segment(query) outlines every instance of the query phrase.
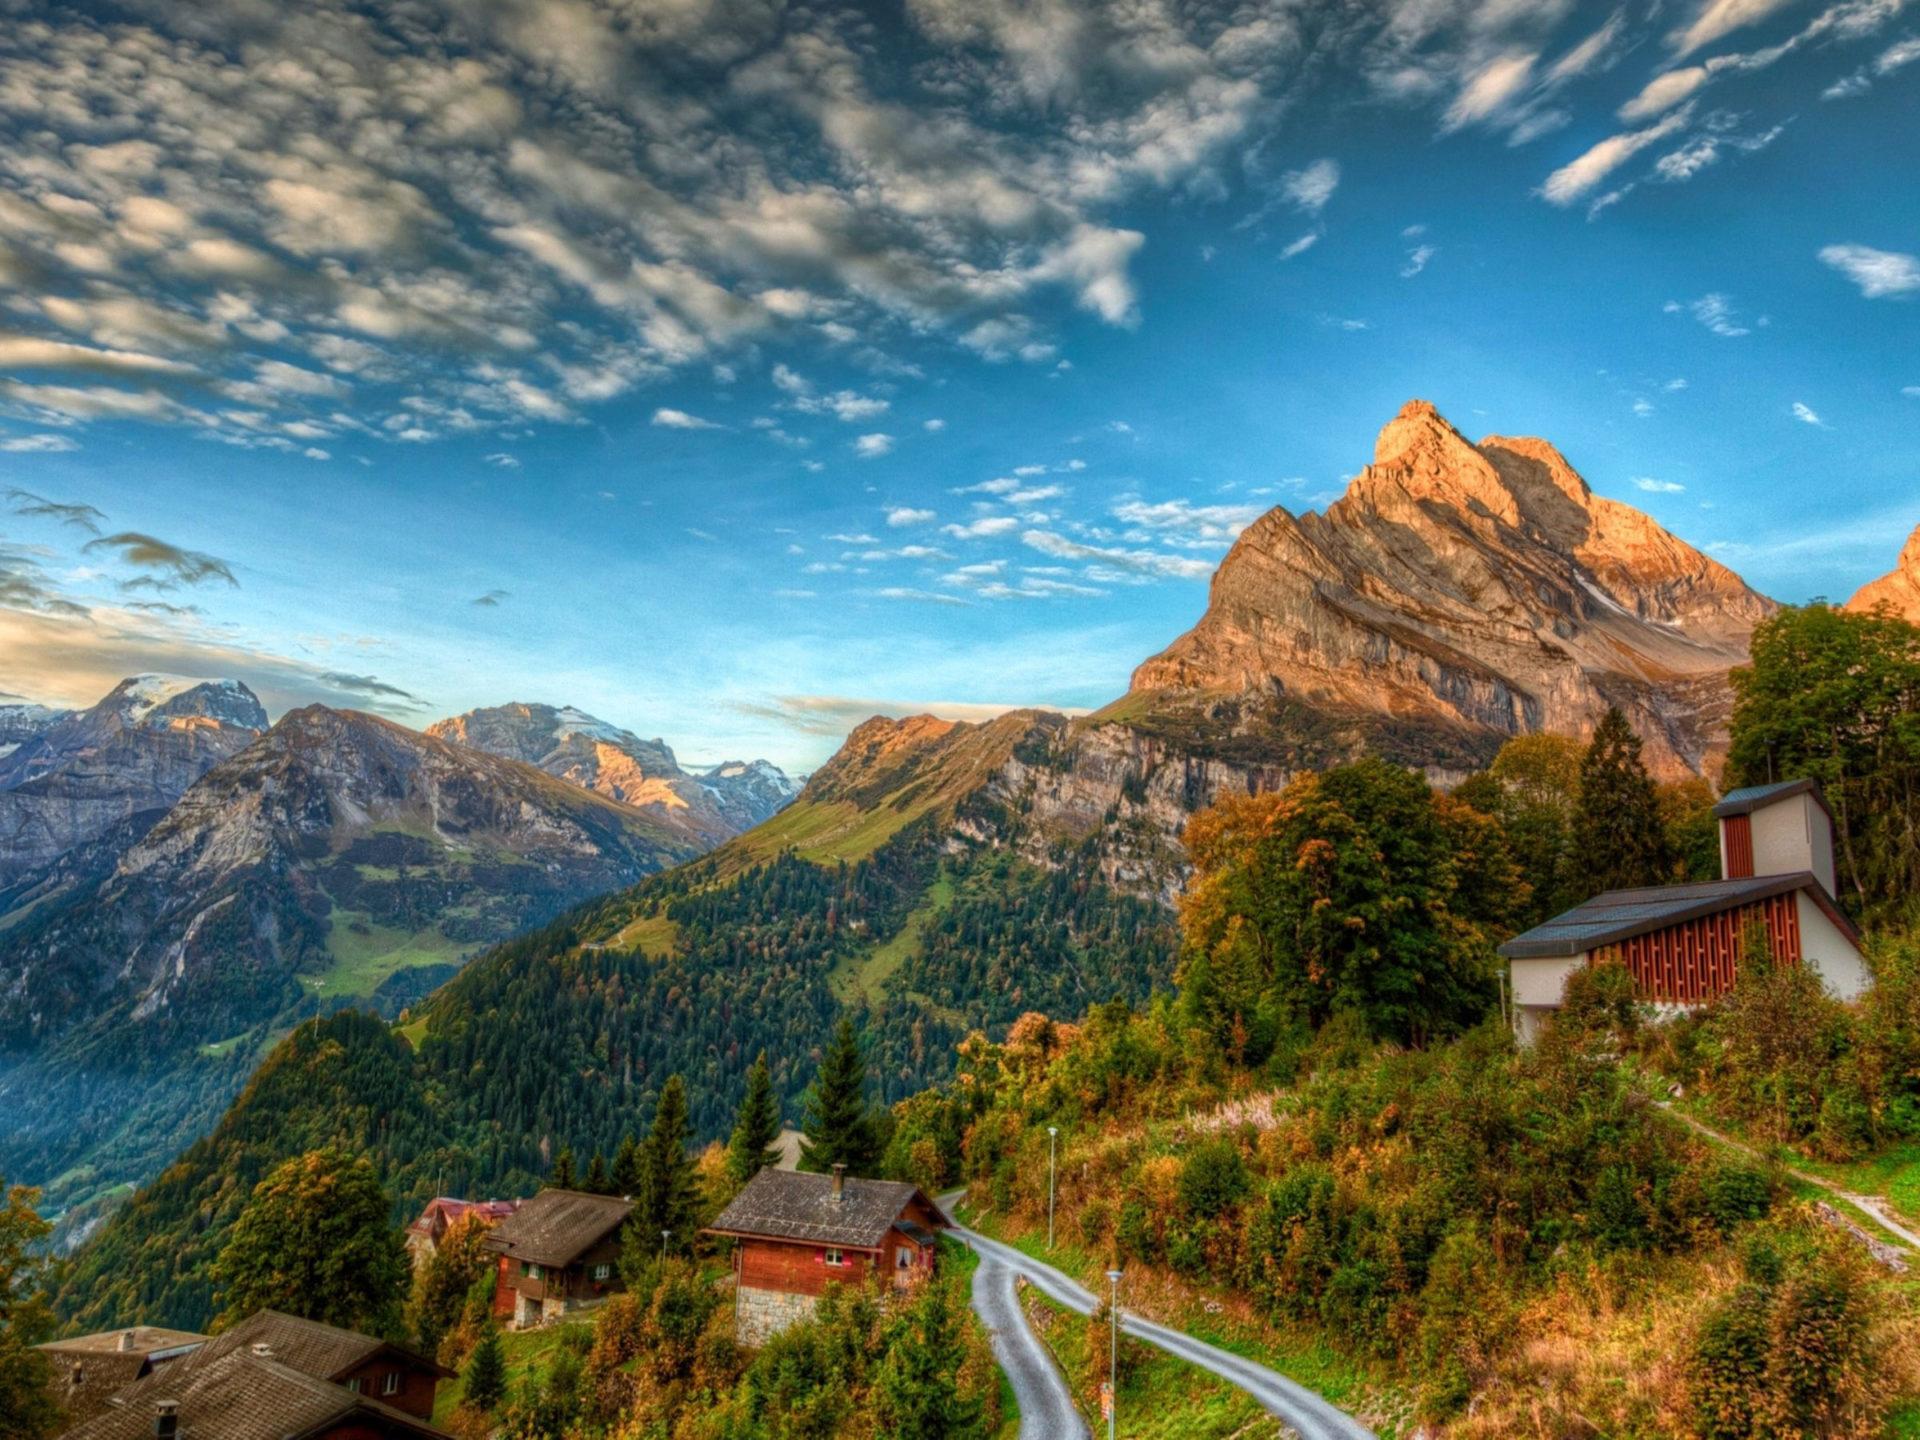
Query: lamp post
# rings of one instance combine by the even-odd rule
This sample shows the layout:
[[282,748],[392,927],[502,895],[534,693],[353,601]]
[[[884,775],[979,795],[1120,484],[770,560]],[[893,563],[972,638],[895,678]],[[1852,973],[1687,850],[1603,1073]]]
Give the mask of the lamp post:
[[661,1254],[661,1261],[664,1266],[667,1255],[668,1245],[672,1231],[669,1229],[662,1229],[661,1234],[662,1239]]
[[1117,1369],[1118,1314],[1117,1299],[1118,1285],[1122,1277],[1122,1270],[1113,1269],[1106,1272],[1110,1283],[1110,1315],[1112,1326],[1111,1336],[1109,1392],[1111,1397],[1108,1412],[1108,1440],[1114,1440],[1117,1433],[1117,1410],[1118,1406]]
[[1055,1185],[1056,1155],[1058,1126],[1048,1126],[1049,1142],[1049,1210],[1048,1247],[1050,1252],[1054,1247]]

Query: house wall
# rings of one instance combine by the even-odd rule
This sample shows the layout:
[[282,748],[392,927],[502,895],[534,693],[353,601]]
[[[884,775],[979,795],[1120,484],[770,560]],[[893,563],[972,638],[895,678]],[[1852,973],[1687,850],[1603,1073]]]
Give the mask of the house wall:
[[[352,1381],[358,1381],[357,1393],[423,1419],[431,1419],[438,1376],[406,1363],[395,1355],[375,1355],[365,1364],[336,1378],[336,1382],[353,1389]],[[386,1375],[397,1372],[402,1375],[401,1389],[393,1394],[384,1393],[383,1386]]]
[[1561,1004],[1566,980],[1588,961],[1585,953],[1571,957],[1516,959],[1510,962],[1512,998],[1516,1009],[1543,1007],[1554,1008]]
[[1865,991],[1871,983],[1871,973],[1863,957],[1851,941],[1832,921],[1810,895],[1803,891],[1796,896],[1802,944],[1807,963],[1813,966],[1830,993],[1842,1000],[1852,1000]]
[[1803,793],[1760,808],[1751,813],[1754,874],[1763,876],[1811,871],[1832,895],[1837,893],[1831,826],[1824,812],[1810,793]]
[[743,1346],[757,1347],[788,1327],[812,1316],[818,1304],[816,1296],[743,1285],[736,1290],[736,1337]]
[[821,1295],[830,1284],[860,1285],[874,1263],[872,1254],[843,1248],[844,1265],[830,1267],[826,1263],[827,1247],[812,1244],[786,1243],[762,1239],[742,1240],[738,1269],[742,1286],[813,1297]]

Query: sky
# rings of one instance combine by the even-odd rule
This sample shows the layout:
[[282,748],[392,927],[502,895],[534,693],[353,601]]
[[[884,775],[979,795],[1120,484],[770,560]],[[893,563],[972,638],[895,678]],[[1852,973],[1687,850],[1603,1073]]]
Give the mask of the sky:
[[1901,0],[1664,0],[1613,7],[1556,0],[914,0],[865,7],[756,0],[252,0],[70,5],[0,3],[0,693],[81,705],[140,670],[244,678],[275,713],[310,701],[367,708],[411,724],[508,699],[570,704],[670,743],[691,763],[763,756],[804,772],[867,714],[1099,706],[1204,610],[1207,580],[1239,529],[1270,506],[1324,507],[1370,457],[1375,433],[1409,397],[1432,399],[1464,433],[1547,436],[1600,492],[1633,502],[1782,601],[1844,596],[1890,566],[1920,512],[1920,9]]

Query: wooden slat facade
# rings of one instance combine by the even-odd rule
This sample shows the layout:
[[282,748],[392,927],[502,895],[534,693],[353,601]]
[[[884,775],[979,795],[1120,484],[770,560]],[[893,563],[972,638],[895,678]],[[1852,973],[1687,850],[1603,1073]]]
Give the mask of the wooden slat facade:
[[1802,954],[1796,895],[1791,893],[1639,936],[1593,953],[1594,962],[1617,961],[1625,965],[1642,997],[1655,1002],[1698,1004],[1731,990],[1744,948],[1745,926],[1756,922],[1764,924],[1775,964],[1800,963]]
[[1726,879],[1748,878],[1755,875],[1751,816],[1746,814],[1728,816],[1723,822],[1724,829],[1723,846],[1726,862]]

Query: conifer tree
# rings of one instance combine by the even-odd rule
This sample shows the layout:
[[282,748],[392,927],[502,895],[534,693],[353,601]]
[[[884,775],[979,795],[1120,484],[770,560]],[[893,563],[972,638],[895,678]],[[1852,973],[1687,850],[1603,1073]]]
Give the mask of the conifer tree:
[[774,1145],[780,1131],[780,1115],[772,1084],[766,1053],[762,1051],[748,1072],[747,1086],[729,1142],[727,1157],[728,1173],[736,1185],[743,1185],[762,1169],[775,1164],[779,1157]]
[[804,1169],[821,1172],[842,1163],[852,1175],[871,1175],[878,1162],[878,1149],[874,1126],[865,1095],[866,1068],[857,1033],[849,1017],[842,1016],[821,1062],[816,1078],[805,1099],[801,1162]]
[[685,1086],[680,1076],[674,1074],[663,1084],[651,1129],[640,1153],[640,1183],[627,1233],[628,1248],[657,1254],[661,1246],[661,1230],[672,1232],[666,1247],[677,1252],[690,1249],[700,1222],[700,1193],[696,1169],[688,1152],[691,1130]]
[[505,1397],[507,1377],[503,1350],[498,1329],[489,1325],[470,1358],[465,1383],[464,1399],[466,1404],[484,1411],[493,1411]]
[[622,1140],[616,1152],[611,1171],[612,1193],[630,1197],[638,1193],[641,1177],[640,1149],[630,1132]]
[[951,1281],[926,1282],[904,1313],[877,1376],[878,1409],[884,1433],[933,1440],[974,1435],[982,1408],[978,1397],[963,1392],[958,1378],[967,1358],[961,1303]]
[[1643,744],[1618,707],[1611,707],[1600,723],[1580,767],[1580,793],[1574,840],[1582,875],[1593,893],[1661,884],[1671,877],[1672,862],[1655,786],[1641,759]]
[[591,1158],[583,1186],[586,1191],[596,1194],[608,1194],[613,1192],[605,1160],[600,1152],[596,1151]]
[[562,1189],[576,1189],[577,1181],[572,1150],[570,1146],[563,1146],[556,1157],[548,1182],[550,1187]]

